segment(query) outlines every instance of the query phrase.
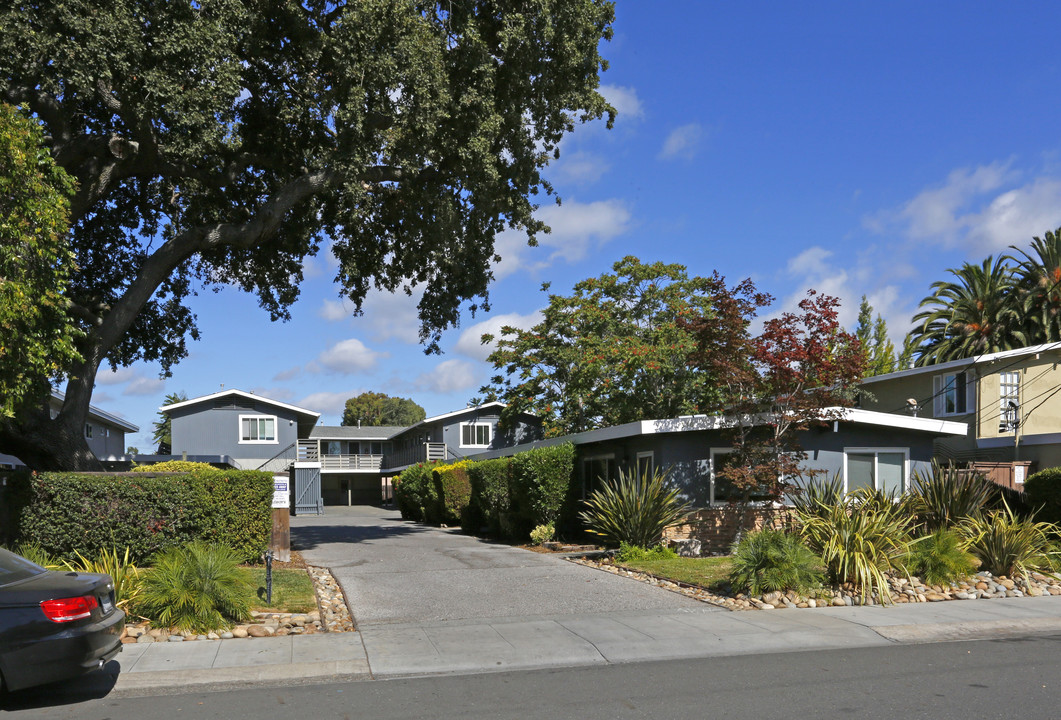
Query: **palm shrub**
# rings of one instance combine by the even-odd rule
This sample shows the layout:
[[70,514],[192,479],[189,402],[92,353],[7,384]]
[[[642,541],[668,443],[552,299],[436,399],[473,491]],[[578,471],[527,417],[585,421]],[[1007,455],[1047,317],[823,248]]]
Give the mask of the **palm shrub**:
[[153,557],[153,568],[146,576],[142,595],[136,607],[141,614],[168,627],[200,633],[227,628],[234,621],[243,621],[249,617],[253,589],[238,566],[238,560],[230,548],[196,541],[181,547],[171,548]]
[[689,513],[689,507],[679,496],[678,490],[668,488],[665,474],[657,471],[650,476],[646,474],[642,476],[620,471],[618,480],[606,483],[585,501],[586,509],[578,515],[589,532],[600,536],[607,545],[617,546],[623,543],[647,548],[659,544],[665,529],[683,521]]
[[752,595],[761,595],[768,592],[793,590],[803,592],[820,584],[823,578],[822,560],[797,536],[783,531],[766,528],[743,537],[733,548],[729,582],[735,590],[747,592]]
[[960,470],[951,463],[944,465],[933,459],[931,475],[915,471],[913,475],[913,489],[909,496],[910,507],[927,529],[954,528],[965,519],[979,515],[990,502],[993,496],[993,484],[981,473]]
[[995,575],[1013,576],[1018,573],[1026,577],[1030,571],[1052,571],[1057,560],[1056,551],[1051,544],[1061,529],[1053,523],[1035,522],[1019,518],[1006,503],[1002,508],[983,515],[967,519],[961,526],[961,530],[968,540],[970,552],[979,558],[983,569]]
[[941,528],[912,542],[905,563],[909,573],[920,578],[924,582],[931,585],[948,585],[972,574],[980,564],[979,559],[967,550],[967,539],[953,529]]
[[67,569],[78,572],[105,574],[112,578],[115,592],[115,604],[125,610],[135,607],[143,593],[144,579],[140,569],[134,564],[130,555],[128,546],[120,556],[117,549],[113,548],[103,551],[93,558],[88,558],[76,551],[74,561],[67,560],[62,563]]
[[883,603],[890,600],[886,572],[902,568],[902,558],[906,555],[913,518],[901,504],[892,501],[889,495],[861,487],[848,495],[844,502],[821,506],[813,513],[797,513],[801,535],[811,549],[820,555],[831,580],[838,583],[850,582],[860,591],[863,602],[875,591]]

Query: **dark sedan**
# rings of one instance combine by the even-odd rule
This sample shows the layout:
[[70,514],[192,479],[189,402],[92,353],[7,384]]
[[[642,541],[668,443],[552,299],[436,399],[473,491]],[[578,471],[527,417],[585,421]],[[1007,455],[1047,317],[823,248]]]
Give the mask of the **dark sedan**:
[[125,613],[115,607],[113,582],[108,575],[50,571],[0,547],[0,680],[9,691],[65,679],[100,668],[121,650],[120,640],[125,621]]

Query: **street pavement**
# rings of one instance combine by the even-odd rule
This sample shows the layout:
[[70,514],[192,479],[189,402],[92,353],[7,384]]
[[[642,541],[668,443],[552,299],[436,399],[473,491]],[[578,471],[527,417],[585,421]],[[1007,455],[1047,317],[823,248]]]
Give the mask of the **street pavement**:
[[1055,634],[1061,632],[1061,597],[1017,598],[879,606],[730,612],[657,587],[550,556],[486,542],[451,531],[402,522],[394,512],[375,508],[328,508],[325,517],[292,517],[292,542],[309,564],[329,567],[345,591],[358,631],[349,633],[130,645],[101,672],[82,678],[72,689],[94,687],[99,694],[165,694],[188,689],[263,684],[307,683],[595,665],[932,642]]

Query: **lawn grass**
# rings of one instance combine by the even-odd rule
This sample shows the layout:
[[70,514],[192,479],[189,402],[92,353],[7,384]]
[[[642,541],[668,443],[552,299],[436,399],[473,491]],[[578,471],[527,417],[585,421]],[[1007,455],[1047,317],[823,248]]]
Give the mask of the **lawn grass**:
[[731,557],[679,558],[670,559],[629,561],[621,563],[623,567],[678,582],[702,586],[707,589],[716,591],[726,584],[731,565]]
[[313,583],[306,571],[301,569],[274,568],[272,572],[272,605],[266,605],[266,572],[264,567],[241,568],[255,592],[255,597],[252,603],[252,609],[262,611],[307,613],[317,609]]

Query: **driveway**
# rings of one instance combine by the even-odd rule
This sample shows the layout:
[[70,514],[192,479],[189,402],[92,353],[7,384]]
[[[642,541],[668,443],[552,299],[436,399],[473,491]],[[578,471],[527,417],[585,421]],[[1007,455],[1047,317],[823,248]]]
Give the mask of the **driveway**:
[[399,512],[362,505],[358,507],[327,507],[324,516],[295,516],[291,518],[292,545],[310,565],[329,567],[342,586],[356,624],[363,628],[377,625],[517,618],[525,620],[570,615],[592,615],[623,612],[701,609],[704,605],[684,596],[545,555],[463,535],[457,530],[435,528],[401,520]]

